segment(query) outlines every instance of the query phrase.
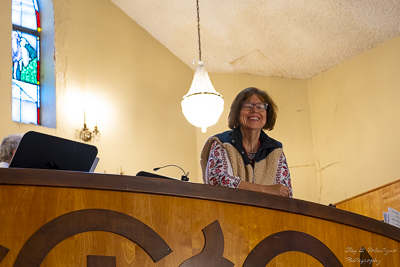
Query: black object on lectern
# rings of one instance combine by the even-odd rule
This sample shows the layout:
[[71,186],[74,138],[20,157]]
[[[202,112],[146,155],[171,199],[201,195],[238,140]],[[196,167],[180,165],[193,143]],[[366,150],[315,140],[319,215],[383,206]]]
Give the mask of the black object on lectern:
[[96,158],[98,151],[95,146],[86,144],[36,132],[30,131],[23,136],[8,168],[22,168],[45,169],[52,169],[89,172]]
[[146,177],[157,178],[168,179],[177,180],[177,179],[170,177],[160,175],[144,171],[140,171],[135,175],[137,176]]

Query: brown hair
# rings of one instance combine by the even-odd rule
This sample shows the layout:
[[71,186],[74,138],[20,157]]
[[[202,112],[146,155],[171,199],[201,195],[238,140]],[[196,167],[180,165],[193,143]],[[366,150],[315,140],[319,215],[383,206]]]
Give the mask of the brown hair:
[[242,103],[250,97],[255,94],[260,97],[261,100],[268,104],[267,110],[267,114],[266,123],[262,129],[271,130],[275,127],[274,126],[276,121],[278,108],[270,96],[266,92],[254,87],[250,87],[241,91],[235,98],[231,105],[230,110],[228,117],[228,125],[230,129],[234,129],[235,127],[239,126],[239,115],[242,107]]

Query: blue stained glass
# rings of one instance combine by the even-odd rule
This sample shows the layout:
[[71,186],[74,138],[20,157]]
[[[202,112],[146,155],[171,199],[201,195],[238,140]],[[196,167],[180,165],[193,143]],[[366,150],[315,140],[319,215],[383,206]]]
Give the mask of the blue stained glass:
[[37,117],[39,98],[39,86],[31,84],[28,84],[24,82],[13,80],[12,87],[12,106],[13,104],[12,113],[12,117],[13,121],[18,121],[18,122],[38,124],[38,115]]
[[36,0],[12,0],[12,17],[13,27],[12,36],[12,120],[25,123],[40,124],[40,72],[40,40],[39,36],[40,28],[40,22],[38,6]]
[[13,79],[19,80],[34,84],[38,84],[38,45],[38,39],[36,36],[18,31],[12,31],[12,50],[13,72]]
[[12,0],[12,24],[34,30],[37,30],[40,25],[38,25],[39,20],[38,22],[37,16],[39,11],[38,8],[37,1],[35,0]]
[[38,100],[37,94],[38,90],[38,86],[36,85],[26,84],[23,82],[17,81],[13,81],[12,94],[14,96],[20,98],[24,101],[37,102]]

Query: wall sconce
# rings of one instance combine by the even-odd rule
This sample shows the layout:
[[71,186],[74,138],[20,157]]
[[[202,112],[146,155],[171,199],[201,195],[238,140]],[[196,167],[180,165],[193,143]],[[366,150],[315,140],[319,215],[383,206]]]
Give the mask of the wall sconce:
[[90,131],[87,127],[86,123],[84,123],[84,127],[81,130],[79,134],[79,138],[84,141],[86,142],[93,141],[95,142],[100,140],[100,131],[99,131],[97,126],[95,126],[93,131]]
[[95,142],[100,140],[100,132],[98,129],[97,125],[95,126],[93,131],[90,131],[86,124],[86,116],[84,111],[84,125],[82,129],[80,130],[78,138],[86,142],[94,141]]

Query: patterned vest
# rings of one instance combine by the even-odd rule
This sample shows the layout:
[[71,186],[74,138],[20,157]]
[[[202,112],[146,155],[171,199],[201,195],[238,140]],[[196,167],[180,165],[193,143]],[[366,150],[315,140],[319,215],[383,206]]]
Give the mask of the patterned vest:
[[201,153],[200,160],[203,176],[203,180],[205,181],[206,168],[212,142],[216,141],[219,142],[226,150],[228,154],[229,160],[232,166],[233,175],[239,177],[243,180],[253,183],[265,185],[270,185],[274,184],[277,168],[278,170],[278,161],[283,152],[281,143],[271,138],[261,130],[260,137],[260,147],[256,154],[254,168],[250,165],[250,161],[242,144],[242,136],[239,128],[235,128],[234,130],[228,131],[209,138],[206,142]]

